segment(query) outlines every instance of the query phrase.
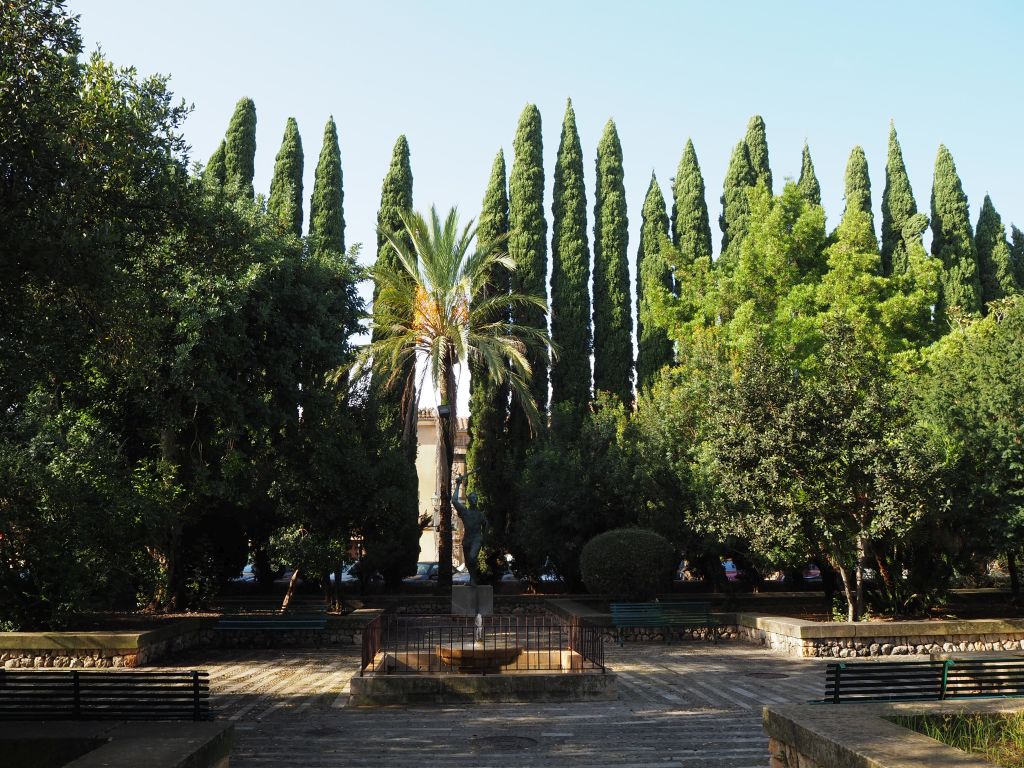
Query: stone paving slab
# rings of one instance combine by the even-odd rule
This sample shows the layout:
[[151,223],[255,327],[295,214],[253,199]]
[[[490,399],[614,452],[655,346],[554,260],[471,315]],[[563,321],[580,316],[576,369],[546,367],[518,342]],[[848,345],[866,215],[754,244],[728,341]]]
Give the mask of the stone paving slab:
[[606,661],[620,679],[618,697],[612,701],[541,704],[486,704],[428,707],[347,708],[348,682],[360,664],[357,654],[331,651],[255,651],[236,653],[210,651],[174,662],[175,666],[208,669],[218,716],[236,725],[236,743],[231,763],[234,768],[350,766],[368,768],[502,766],[677,766],[681,768],[761,768],[768,763],[767,738],[761,730],[761,705],[801,703],[824,694],[824,661],[782,657],[752,646],[734,643],[673,642],[606,647]]

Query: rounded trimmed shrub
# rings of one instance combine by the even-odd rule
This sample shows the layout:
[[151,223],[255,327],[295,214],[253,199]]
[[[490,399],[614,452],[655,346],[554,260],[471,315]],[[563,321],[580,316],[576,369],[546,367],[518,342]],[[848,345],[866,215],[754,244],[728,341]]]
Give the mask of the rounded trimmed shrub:
[[623,600],[640,601],[651,599],[661,592],[669,591],[678,559],[677,551],[665,537],[649,529],[630,527],[614,529],[595,536],[584,547],[581,554],[580,565],[582,579],[589,592]]

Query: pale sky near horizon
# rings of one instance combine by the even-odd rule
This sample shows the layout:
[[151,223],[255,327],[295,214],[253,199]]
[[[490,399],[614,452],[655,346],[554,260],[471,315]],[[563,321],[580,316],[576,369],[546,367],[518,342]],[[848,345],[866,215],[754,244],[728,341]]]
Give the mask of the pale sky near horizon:
[[1012,0],[887,2],[700,2],[576,0],[519,0],[511,5],[461,0],[365,2],[238,0],[179,0],[173,4],[127,0],[72,0],[67,7],[79,14],[87,52],[99,45],[115,63],[136,66],[141,74],[170,74],[172,91],[196,107],[184,127],[194,160],[204,164],[224,134],[233,106],[242,95],[254,98],[258,116],[255,188],[266,194],[287,117],[296,116],[303,139],[307,227],[309,194],[325,121],[332,113],[339,129],[345,192],[346,243],[364,243],[364,261],[373,257],[377,206],[394,139],[403,132],[410,142],[416,209],[459,207],[463,217],[477,216],[495,152],[503,147],[510,168],[517,119],[526,102],[537,103],[543,120],[549,234],[552,175],[566,97],[572,98],[584,153],[592,242],[594,161],[597,142],[607,118],[615,119],[622,142],[629,213],[631,270],[639,240],[640,210],[653,169],[671,206],[670,184],[687,138],[693,139],[704,175],[717,252],[721,186],[731,151],[755,112],[765,118],[776,192],[799,173],[801,146],[808,140],[831,228],[843,211],[843,172],[850,149],[859,143],[867,152],[878,228],[889,120],[894,118],[919,209],[927,212],[936,149],[943,142],[952,152],[969,198],[973,223],[987,192],[1005,221],[1024,228],[1024,154],[1020,150],[1023,4]]

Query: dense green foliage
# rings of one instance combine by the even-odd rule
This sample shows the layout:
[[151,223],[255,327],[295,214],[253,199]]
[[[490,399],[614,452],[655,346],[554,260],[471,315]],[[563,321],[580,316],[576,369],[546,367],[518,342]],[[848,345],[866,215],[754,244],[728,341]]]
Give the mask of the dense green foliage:
[[632,401],[633,376],[632,321],[631,293],[628,266],[628,227],[621,147],[614,121],[608,120],[597,148],[594,238],[594,300],[593,315],[594,337],[594,389],[615,394],[624,404]]
[[591,400],[591,365],[592,339],[590,321],[590,254],[587,235],[587,215],[582,153],[571,100],[566,108],[554,175],[552,214],[551,339],[560,352],[551,362],[551,407],[554,427],[575,431]]
[[436,425],[438,440],[439,552],[438,589],[450,592],[452,573],[452,473],[455,443],[454,405],[458,402],[457,368],[464,369],[472,358],[482,364],[489,379],[510,389],[517,407],[523,408],[531,425],[539,422],[539,414],[530,393],[528,351],[549,342],[545,322],[540,328],[508,323],[505,312],[531,306],[546,312],[544,297],[519,294],[491,295],[491,282],[496,265],[513,271],[516,265],[503,251],[470,249],[477,233],[471,224],[460,228],[456,209],[451,209],[443,221],[432,207],[429,220],[416,213],[402,212],[402,231],[386,234],[390,254],[375,265],[373,273],[378,291],[372,313],[373,342],[361,351],[360,366],[378,373],[386,387],[402,386],[406,366],[420,363],[429,371],[438,406]]
[[886,179],[882,199],[882,210],[881,265],[883,274],[888,275],[895,273],[902,274],[907,271],[907,246],[903,238],[903,231],[908,222],[917,212],[917,206],[906,169],[894,124],[890,122],[890,128],[886,169]]
[[303,212],[303,166],[304,162],[301,139],[295,119],[290,117],[287,122],[281,146],[277,155],[267,203],[268,212],[278,219],[283,229],[300,238],[302,234]]
[[1015,226],[1011,226],[1011,259],[1014,266],[1014,271],[1015,277],[1018,287],[1024,290],[1024,233]]
[[816,205],[821,205],[821,191],[819,182],[816,175],[808,144],[805,142],[802,150],[801,169],[799,178],[797,184],[798,190],[807,202]]
[[977,267],[977,255],[969,215],[967,198],[951,155],[944,145],[940,145],[937,155],[931,199],[932,254],[940,261],[944,269],[941,294],[935,312],[940,326],[944,323],[947,312],[956,308],[967,314],[976,314],[981,311],[982,301],[980,280]]
[[[469,444],[467,452],[467,467],[471,473],[470,490],[477,493],[480,507],[487,510],[489,521],[489,549],[500,554],[510,549],[509,532],[515,502],[508,490],[513,484],[505,434],[508,415],[509,388],[490,377],[482,360],[470,360]],[[493,163],[491,174],[483,200],[477,236],[479,249],[493,251],[506,250],[509,224],[509,211],[504,154],[500,149]],[[492,297],[509,293],[511,285],[509,269],[494,263],[488,284],[481,293],[480,300],[485,301]],[[508,316],[510,308],[506,305],[500,309],[503,316]]]
[[[409,146],[405,136],[401,134],[395,142],[389,167],[382,184],[381,199],[377,217],[377,249],[376,264],[394,267],[398,264],[394,251],[388,243],[388,236],[403,230],[401,215],[412,210],[413,200],[413,184]],[[415,369],[412,361],[407,361],[402,377],[396,378],[394,386],[385,386],[379,380],[379,373],[371,385],[372,407],[376,410],[380,432],[390,436],[396,445],[401,445],[410,464],[414,464],[416,448],[416,408]],[[374,303],[380,288],[374,284]]]
[[978,266],[982,295],[982,311],[987,313],[987,307],[990,302],[1018,292],[1018,286],[1014,270],[1013,258],[1001,218],[992,203],[990,197],[986,194],[980,213],[976,233],[976,242]]
[[672,231],[672,242],[691,263],[699,258],[712,258],[712,239],[705,192],[705,186],[692,140],[688,140],[676,172],[673,188]]
[[[964,552],[982,556],[1019,551],[1024,541],[1024,430],[1024,395],[1024,297],[1018,295],[995,303],[985,319],[965,318],[927,352],[924,369],[916,379],[921,420],[936,447],[943,455],[951,490],[952,507],[945,522],[949,540],[942,549],[946,557],[963,557]],[[932,551],[933,568],[938,565]]]
[[725,178],[721,199],[722,211],[719,222],[722,233],[721,251],[719,259],[726,268],[732,268],[738,260],[740,248],[747,229],[750,212],[750,207],[747,190],[755,184],[756,176],[746,143],[742,141],[734,147]]
[[754,115],[749,120],[744,141],[747,147],[754,174],[754,185],[763,185],[770,194],[773,187],[766,133],[766,128],[763,118],[759,115]]
[[[544,184],[542,126],[540,112],[534,104],[527,104],[520,116],[513,144],[514,158],[509,180],[509,223],[508,254],[516,265],[512,280],[512,290],[526,295],[545,296],[547,269],[547,224],[544,212]],[[547,408],[549,351],[539,349],[529,354],[528,361],[532,376],[531,394],[542,414]],[[514,407],[510,413],[509,432],[510,451],[516,466],[520,466],[533,433],[521,408]],[[544,313],[537,308],[524,307],[512,312],[513,322],[531,327],[541,327],[545,321]]]
[[321,150],[315,172],[313,192],[310,205],[309,239],[313,250],[331,250],[338,252],[345,252],[345,223],[343,205],[344,198],[342,169],[337,131],[333,118],[331,116],[325,125]]
[[[83,59],[77,21],[58,3],[24,0],[0,8],[0,399],[0,623],[2,629],[55,628],[88,610],[171,610],[204,606],[248,560],[264,584],[285,564],[335,602],[330,579],[360,541],[367,571],[380,570],[394,587],[417,560],[416,358],[444,404],[456,403],[462,374],[470,373],[472,487],[492,521],[486,552],[496,565],[508,551],[529,576],[554,568],[570,586],[640,596],[632,578],[674,567],[680,556],[712,582],[723,582],[720,556],[731,556],[752,580],[814,560],[841,580],[848,614],[914,612],[998,556],[1013,575],[1024,548],[1024,236],[984,200],[975,233],[952,157],[940,146],[931,201],[932,255],[922,245],[929,218],[916,208],[895,132],[891,128],[880,246],[873,229],[866,156],[855,148],[847,170],[846,211],[831,234],[806,144],[800,180],[772,195],[763,120],[754,117],[732,157],[722,196],[723,253],[713,260],[703,178],[689,142],[673,184],[672,217],[653,173],[644,203],[637,260],[637,392],[634,396],[622,148],[610,122],[598,148],[591,308],[582,153],[570,105],[555,168],[552,267],[555,345],[546,337],[546,232],[541,115],[529,105],[520,120],[508,190],[502,153],[494,162],[476,233],[456,219],[414,216],[408,143],[399,137],[381,193],[376,263],[369,275],[345,247],[341,157],[333,118],[325,127],[305,239],[302,235],[302,158],[297,126],[289,120],[267,199],[253,196],[256,107],[244,98],[201,176],[193,175],[182,128],[189,109],[172,98],[165,80],[115,66],[98,53]],[[610,551],[591,556],[605,531],[648,528],[671,542],[654,550],[621,542],[636,531],[614,532]],[[447,535],[454,430],[444,435],[439,490]],[[548,354],[563,354],[552,371],[554,429],[547,431]],[[358,285],[375,280],[370,329]],[[594,402],[587,364],[592,319],[595,344]]]
[[619,528],[597,535],[584,546],[580,561],[583,582],[591,593],[631,601],[643,601],[650,600],[671,588],[673,574],[678,562],[676,550],[667,539],[654,531],[640,528]]
[[871,196],[871,187],[867,161],[864,151],[859,145],[851,151],[845,173],[845,206],[841,226],[849,228],[856,226],[856,236],[858,246],[866,250],[877,249],[877,240],[875,232]]
[[225,188],[231,197],[252,200],[254,196],[253,180],[255,172],[256,130],[257,119],[255,103],[248,97],[239,100],[231,117],[226,134],[224,159],[225,165]]
[[23,73],[0,84],[0,102],[10,118],[0,129],[3,174],[2,283],[0,470],[1,477],[0,593],[5,627],[59,627],[73,612],[95,608],[178,608],[203,602],[251,558],[266,567],[267,543],[280,530],[301,530],[320,560],[290,563],[326,585],[325,572],[339,565],[351,534],[366,532],[364,514],[395,480],[359,396],[332,382],[334,370],[350,366],[361,309],[353,260],[344,253],[307,255],[303,244],[250,202],[229,203],[209,180],[189,177],[180,127],[188,111],[173,101],[163,77],[142,78],[95,55],[83,64],[75,21],[59,6],[38,2],[0,12],[0,38],[6,71]]
[[[669,221],[666,212],[666,203],[653,172],[642,211],[642,221],[640,243],[637,258],[637,283],[636,290],[638,310],[637,328],[638,348],[636,367],[638,391],[650,386],[655,375],[673,360],[673,346],[664,328],[659,326],[652,312],[650,299],[644,296],[659,290],[672,291],[673,287],[671,273],[661,253],[661,244],[668,236]],[[708,244],[710,247],[710,232],[708,232]]]
[[222,140],[210,158],[208,163],[204,169],[202,177],[209,191],[214,192],[223,191],[226,179],[226,167],[225,162],[226,142]]

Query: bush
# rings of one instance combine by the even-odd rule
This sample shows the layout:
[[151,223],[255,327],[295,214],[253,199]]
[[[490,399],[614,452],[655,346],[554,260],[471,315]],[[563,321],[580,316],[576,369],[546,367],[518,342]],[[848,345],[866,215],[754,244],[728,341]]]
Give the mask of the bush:
[[678,560],[678,555],[668,540],[654,531],[640,528],[619,528],[595,536],[583,548],[580,561],[582,579],[589,592],[625,600],[638,601],[651,599],[660,592],[668,591],[671,587],[672,575]]

